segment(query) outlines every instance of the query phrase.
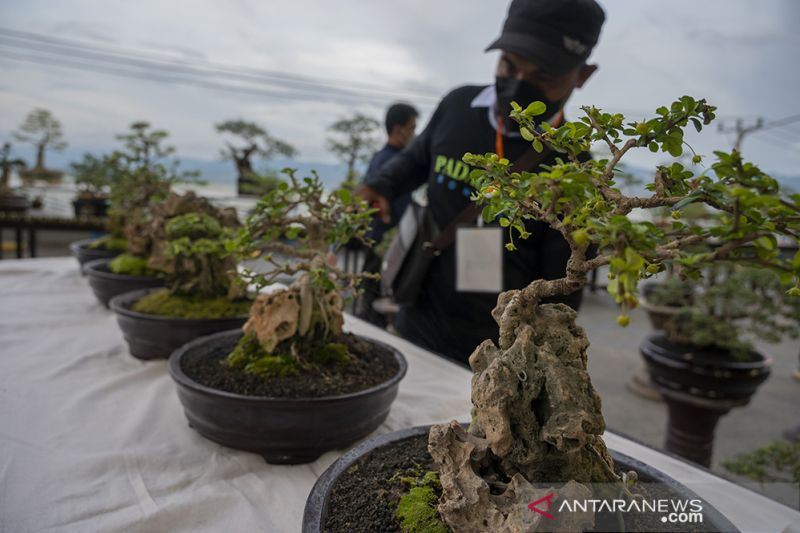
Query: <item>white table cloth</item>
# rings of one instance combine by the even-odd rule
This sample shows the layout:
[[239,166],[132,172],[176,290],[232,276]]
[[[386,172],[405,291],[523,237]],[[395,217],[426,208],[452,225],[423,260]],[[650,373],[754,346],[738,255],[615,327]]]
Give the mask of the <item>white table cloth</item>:
[[[81,532],[299,532],[306,498],[318,476],[343,452],[328,452],[312,464],[295,466],[267,465],[260,456],[223,447],[204,439],[188,427],[165,361],[140,362],[129,355],[113,313],[99,306],[72,258],[0,261],[0,531],[18,533],[37,531]],[[466,370],[358,320],[347,317],[347,329],[391,343],[405,354],[410,366],[390,414],[378,434],[422,424],[469,419],[470,375]],[[800,532],[800,513],[662,453],[608,432],[606,438],[608,446],[653,465],[692,487],[744,531],[782,531],[792,522]]]

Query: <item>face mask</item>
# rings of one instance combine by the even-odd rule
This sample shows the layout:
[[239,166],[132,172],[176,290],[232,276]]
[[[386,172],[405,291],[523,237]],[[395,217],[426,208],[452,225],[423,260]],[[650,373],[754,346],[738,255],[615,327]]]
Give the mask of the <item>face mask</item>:
[[518,131],[520,125],[510,117],[511,101],[515,102],[523,108],[535,101],[540,101],[546,105],[546,112],[540,117],[544,120],[556,114],[563,107],[564,99],[557,101],[550,101],[540,88],[521,79],[506,77],[496,77],[495,88],[497,96],[497,111],[501,115],[505,131]]

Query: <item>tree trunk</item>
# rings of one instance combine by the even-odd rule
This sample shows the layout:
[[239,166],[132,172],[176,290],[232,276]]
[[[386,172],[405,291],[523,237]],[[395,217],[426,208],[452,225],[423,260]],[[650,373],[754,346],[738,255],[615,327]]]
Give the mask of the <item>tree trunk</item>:
[[44,169],[44,163],[46,144],[42,143],[37,145],[36,164],[34,169],[40,170]]

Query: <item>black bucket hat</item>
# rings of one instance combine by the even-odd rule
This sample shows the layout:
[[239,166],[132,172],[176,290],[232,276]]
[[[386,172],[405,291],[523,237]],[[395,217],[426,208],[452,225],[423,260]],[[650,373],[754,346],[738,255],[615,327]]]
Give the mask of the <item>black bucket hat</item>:
[[498,49],[518,54],[553,74],[565,72],[585,62],[598,40],[605,17],[603,9],[593,0],[512,0],[500,37],[489,46],[486,51]]

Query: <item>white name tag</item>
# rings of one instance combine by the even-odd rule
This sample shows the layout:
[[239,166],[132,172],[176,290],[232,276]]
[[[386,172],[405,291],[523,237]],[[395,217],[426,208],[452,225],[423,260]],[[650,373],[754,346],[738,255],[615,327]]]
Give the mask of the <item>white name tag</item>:
[[465,227],[457,229],[456,240],[456,289],[460,292],[471,292],[500,293],[503,289],[503,283],[502,252],[503,248],[502,229],[494,227],[483,228],[477,227]]

